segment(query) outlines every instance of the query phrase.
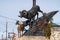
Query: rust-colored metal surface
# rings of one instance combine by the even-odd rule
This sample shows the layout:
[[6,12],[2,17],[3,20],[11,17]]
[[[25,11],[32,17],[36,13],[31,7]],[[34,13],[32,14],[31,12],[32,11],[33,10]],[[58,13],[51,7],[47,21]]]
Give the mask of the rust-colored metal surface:
[[29,36],[29,35],[34,36],[36,36],[45,35],[43,31],[47,26],[49,21],[50,21],[50,19],[59,11],[51,11],[53,12],[48,12],[50,13],[46,14],[46,16],[43,16],[38,19],[37,18],[31,26],[31,28],[28,28],[30,29],[26,32],[25,33],[24,35]]

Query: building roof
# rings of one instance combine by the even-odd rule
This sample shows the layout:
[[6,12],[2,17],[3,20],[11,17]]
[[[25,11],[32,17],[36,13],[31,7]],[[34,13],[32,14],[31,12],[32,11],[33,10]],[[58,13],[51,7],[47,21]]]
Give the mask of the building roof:
[[60,25],[59,25],[55,23],[53,23],[52,26],[55,27],[60,27]]

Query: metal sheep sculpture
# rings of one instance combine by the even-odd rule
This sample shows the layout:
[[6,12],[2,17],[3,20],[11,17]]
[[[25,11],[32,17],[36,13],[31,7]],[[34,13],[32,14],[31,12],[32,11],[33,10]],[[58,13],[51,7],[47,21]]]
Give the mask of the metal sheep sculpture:
[[33,19],[37,14],[37,19],[38,17],[38,12],[41,12],[43,15],[43,11],[41,11],[39,6],[37,5],[35,6],[33,6],[30,10],[26,11],[26,10],[19,11],[20,15],[19,17],[23,18],[21,17],[23,17],[30,20]]

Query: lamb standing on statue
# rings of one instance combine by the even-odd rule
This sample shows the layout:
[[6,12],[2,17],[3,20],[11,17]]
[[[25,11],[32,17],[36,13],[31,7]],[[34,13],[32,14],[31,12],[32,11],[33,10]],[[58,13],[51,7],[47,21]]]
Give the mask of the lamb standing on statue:
[[23,23],[18,21],[17,20],[16,25],[18,25],[17,29],[18,31],[18,37],[21,37],[23,33],[24,27],[23,28]]

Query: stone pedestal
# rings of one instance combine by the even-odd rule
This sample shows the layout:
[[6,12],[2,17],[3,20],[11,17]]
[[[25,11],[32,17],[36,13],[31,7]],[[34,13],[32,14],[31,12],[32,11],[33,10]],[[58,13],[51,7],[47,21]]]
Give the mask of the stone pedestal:
[[45,37],[41,36],[24,36],[20,38],[17,39],[20,40],[49,40]]

